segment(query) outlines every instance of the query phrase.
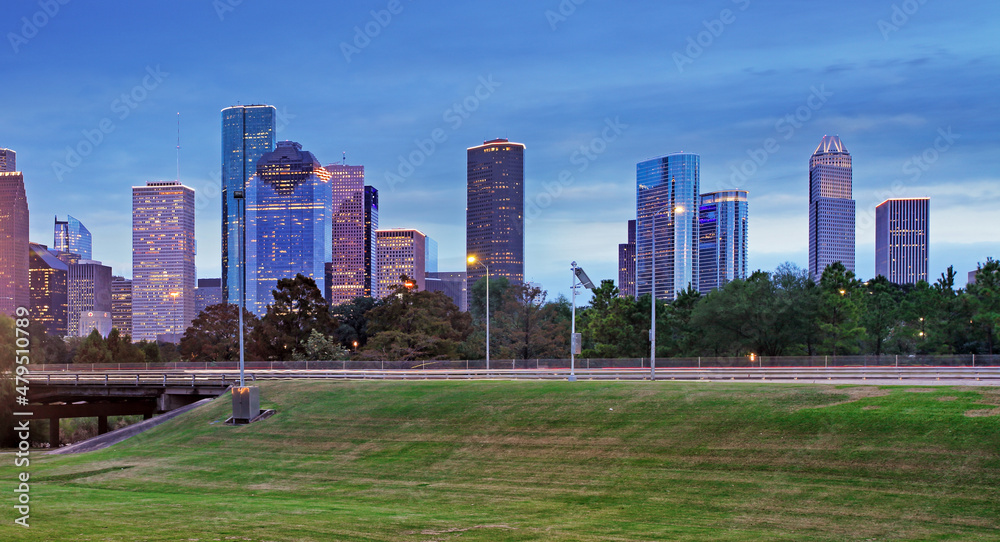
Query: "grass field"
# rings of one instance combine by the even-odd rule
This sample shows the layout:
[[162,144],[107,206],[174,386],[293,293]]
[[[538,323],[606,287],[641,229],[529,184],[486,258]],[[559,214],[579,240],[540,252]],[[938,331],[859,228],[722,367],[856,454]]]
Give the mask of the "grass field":
[[103,451],[73,456],[31,455],[31,529],[13,525],[13,489],[18,471],[8,453],[0,466],[0,484],[7,487],[0,541],[116,540],[240,541],[333,540],[437,541],[532,540],[1000,540],[1000,388],[890,388],[760,384],[499,382],[273,382],[261,384],[264,407],[277,409],[276,416],[251,426],[229,427],[220,423],[230,412],[229,396]]

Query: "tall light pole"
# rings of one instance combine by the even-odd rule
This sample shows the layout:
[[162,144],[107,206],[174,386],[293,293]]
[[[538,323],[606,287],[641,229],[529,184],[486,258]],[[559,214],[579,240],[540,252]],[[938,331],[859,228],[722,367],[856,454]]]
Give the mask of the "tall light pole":
[[571,329],[571,372],[568,380],[572,382],[576,381],[575,370],[575,355],[578,346],[582,344],[582,338],[578,336],[575,330],[575,300],[577,292],[577,278],[579,278],[582,286],[590,289],[594,289],[594,285],[582,268],[577,266],[577,262],[573,261],[571,264],[571,269],[573,273],[571,291],[572,289],[572,306]]
[[490,359],[490,327],[489,304],[490,293],[489,286],[489,280],[490,272],[487,264],[479,260],[473,255],[469,255],[467,261],[471,264],[478,264],[483,266],[486,270],[486,370],[489,371]]
[[[650,332],[651,354],[651,369],[650,376],[651,380],[655,380],[656,318],[656,278],[655,274],[656,254],[656,220],[658,215],[672,208],[669,203],[652,214],[652,225],[651,236],[652,240],[651,263],[651,327]],[[678,206],[672,210],[678,213],[683,212],[683,208]]]
[[245,242],[245,192],[242,190],[234,190],[233,196],[236,201],[238,206],[240,235],[238,250],[238,263],[240,271],[240,278],[238,312],[239,367],[240,371],[240,388],[245,387],[244,370],[245,357],[244,342],[244,315],[243,315],[245,299],[246,275],[244,256]]

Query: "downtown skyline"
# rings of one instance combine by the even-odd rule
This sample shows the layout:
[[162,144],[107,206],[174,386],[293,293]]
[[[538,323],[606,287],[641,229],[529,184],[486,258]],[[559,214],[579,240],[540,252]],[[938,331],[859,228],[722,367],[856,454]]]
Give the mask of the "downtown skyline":
[[[286,59],[281,50],[238,42],[237,33],[260,27],[269,9],[244,3],[219,17],[208,3],[180,3],[184,17],[152,7],[128,7],[134,22],[161,17],[166,28],[198,35],[191,46],[168,47],[162,40],[133,38],[143,23],[111,30],[105,19],[115,5],[83,10],[69,3],[15,53],[9,46],[0,57],[19,85],[2,90],[6,102],[19,105],[0,116],[0,147],[15,149],[31,207],[31,241],[47,243],[53,215],[78,217],[94,234],[94,258],[129,276],[129,187],[176,177],[176,113],[181,112],[180,181],[196,190],[198,277],[221,277],[218,111],[235,104],[267,103],[277,106],[276,139],[298,140],[324,163],[337,162],[346,151],[348,163],[365,165],[367,183],[380,191],[380,228],[417,228],[440,242],[441,272],[464,269],[465,149],[498,136],[525,143],[525,280],[540,283],[554,295],[569,292],[568,261],[578,260],[594,278],[617,278],[617,250],[627,220],[635,218],[634,165],[650,157],[682,151],[702,156],[701,191],[748,189],[754,215],[749,230],[749,270],[769,270],[786,260],[808,267],[808,237],[785,232],[807,230],[808,179],[802,165],[823,135],[841,135],[854,156],[854,193],[857,200],[857,271],[863,279],[874,275],[874,207],[888,198],[931,197],[935,200],[929,272],[932,281],[952,263],[961,276],[998,251],[995,138],[997,117],[983,73],[996,73],[997,61],[985,37],[992,29],[973,25],[998,9],[984,2],[956,8],[927,2],[895,31],[880,29],[879,20],[891,21],[893,6],[846,2],[839,13],[814,13],[802,6],[723,1],[719,6],[638,5],[642,20],[594,1],[581,4],[563,21],[545,14],[559,7],[515,2],[474,34],[457,25],[462,18],[444,8],[402,3],[402,10],[348,61],[340,50],[388,4],[314,6],[318,16],[336,7],[340,12],[316,48],[297,35],[286,38],[307,53],[302,60]],[[321,65],[314,89],[265,81],[256,76],[279,58],[293,66]],[[66,150],[100,129],[104,117],[114,126],[60,181],[52,163],[66,161]],[[510,39],[509,54],[486,58],[479,37],[499,37],[515,27],[524,31]],[[689,47],[726,7],[736,18],[705,46]],[[37,6],[27,4],[9,20],[10,32],[20,31],[19,16],[31,17]],[[414,35],[440,29],[437,42],[413,47]],[[249,50],[239,61],[222,62],[237,44]],[[668,19],[671,37],[653,33],[653,22]],[[98,57],[116,50],[113,61],[80,60],[83,51]],[[279,14],[267,23],[286,30],[294,21]],[[72,85],[56,85],[47,68],[53,68]],[[118,98],[123,92],[139,98],[134,108]],[[134,50],[121,50],[129,39],[139,39]],[[677,66],[677,53],[693,60]]]

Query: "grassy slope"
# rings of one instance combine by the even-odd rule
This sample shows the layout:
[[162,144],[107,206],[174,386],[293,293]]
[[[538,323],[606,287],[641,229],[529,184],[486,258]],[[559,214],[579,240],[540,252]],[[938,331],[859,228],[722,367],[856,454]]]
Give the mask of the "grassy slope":
[[[1000,389],[889,389],[753,384],[470,382],[280,382],[261,385],[265,406],[277,408],[279,414],[261,423],[235,429],[215,422],[229,415],[228,397],[106,450],[77,456],[32,456],[32,529],[12,526],[12,509],[6,506],[0,536],[4,540],[633,540],[1000,540],[1000,416],[966,417],[965,412],[1000,406]],[[17,471],[4,456],[0,479],[13,483]]]

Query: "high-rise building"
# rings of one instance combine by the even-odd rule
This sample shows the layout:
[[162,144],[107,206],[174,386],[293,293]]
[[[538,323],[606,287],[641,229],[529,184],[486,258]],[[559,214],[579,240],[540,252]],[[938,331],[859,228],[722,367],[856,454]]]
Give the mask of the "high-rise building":
[[311,152],[303,151],[299,142],[281,141],[274,151],[266,154],[258,161],[256,174],[251,178],[247,192],[247,292],[246,309],[259,316],[266,313],[267,306],[273,302],[272,292],[280,279],[291,278],[301,274],[314,280],[321,293],[325,292],[325,264],[331,260],[332,240],[332,194],[330,173],[322,167]]
[[928,280],[929,202],[929,198],[888,199],[876,207],[875,234],[875,246],[876,275],[884,276],[891,282],[897,284],[912,284]]
[[395,286],[400,285],[400,277],[405,275],[413,279],[418,290],[426,290],[425,257],[426,253],[425,242],[425,235],[418,230],[410,229],[390,229],[376,231],[377,244],[378,278],[376,298],[383,298],[392,293]]
[[840,262],[850,271],[855,271],[855,202],[852,198],[852,157],[838,136],[825,136],[810,159],[809,170],[809,273],[818,280],[829,264]]
[[147,182],[146,186],[133,187],[133,209],[132,242],[133,251],[132,322],[134,340],[155,340],[178,341],[194,318],[196,269],[195,218],[194,190],[176,181],[163,182]]
[[197,280],[197,286],[195,292],[195,311],[196,315],[200,314],[203,310],[210,306],[223,303],[222,278],[203,278]]
[[332,252],[325,295],[330,305],[339,305],[365,295],[365,258],[366,198],[364,180],[364,167],[341,164],[334,164],[324,167],[330,174],[330,180],[332,187]]
[[222,283],[224,300],[237,305],[240,285],[239,248],[239,223],[241,203],[233,197],[236,190],[246,190],[250,178],[255,174],[257,162],[264,154],[273,151],[275,144],[276,122],[276,107],[268,105],[231,106],[222,110]]
[[[525,145],[510,142],[506,139],[495,139],[478,146],[467,149],[467,253],[488,266],[491,276],[505,277],[512,283],[519,284],[524,281],[524,157]],[[472,285],[486,274],[486,268],[478,263],[467,264],[468,285]]]
[[364,257],[365,279],[364,296],[372,297],[373,290],[377,285],[377,254],[375,233],[378,229],[379,220],[378,207],[378,190],[371,186],[365,186],[365,224],[364,239],[365,253]]
[[628,242],[624,244],[619,244],[619,260],[618,284],[620,297],[636,297],[636,220],[628,220]]
[[112,313],[108,311],[93,311],[82,311],[79,316],[79,328],[82,336],[87,336],[92,332],[96,330],[102,337],[107,338],[113,327],[113,320]]
[[637,163],[636,283],[636,295],[640,296],[652,292],[652,274],[655,266],[655,299],[673,301],[683,291],[690,287],[697,289],[699,276],[698,225],[698,207],[700,191],[700,155],[687,153],[675,153]]
[[466,272],[426,272],[425,285],[426,291],[434,292],[439,291],[450,297],[457,307],[463,312],[468,312],[467,277]]
[[748,192],[741,190],[731,190],[708,193],[700,195],[699,219],[699,291],[704,294],[721,287],[735,279],[746,279],[748,270],[747,257]]
[[68,316],[67,335],[73,337],[85,337],[93,330],[82,323],[81,318],[87,313],[108,313],[108,319],[106,330],[103,325],[99,330],[105,335],[110,330],[111,324],[110,316],[112,308],[112,296],[111,292],[112,274],[112,269],[98,261],[82,260],[68,266],[68,278],[67,282],[68,300]]
[[15,315],[18,307],[30,309],[29,278],[29,214],[22,173],[15,171],[2,171],[0,175],[0,314]]
[[30,310],[32,321],[43,324],[48,335],[62,337],[67,336],[67,317],[68,305],[67,290],[68,266],[44,245],[30,242],[30,252],[29,265],[31,306]]
[[112,294],[112,323],[113,327],[118,329],[121,335],[131,337],[133,333],[132,328],[132,280],[119,276],[113,276],[111,290]]
[[54,241],[53,246],[55,251],[60,252],[68,252],[78,254],[81,259],[88,260],[92,259],[92,236],[89,230],[77,219],[67,214],[67,220],[61,222],[56,216],[54,220]]
[[13,172],[17,171],[16,166],[16,152],[10,149],[0,148],[0,172]]

